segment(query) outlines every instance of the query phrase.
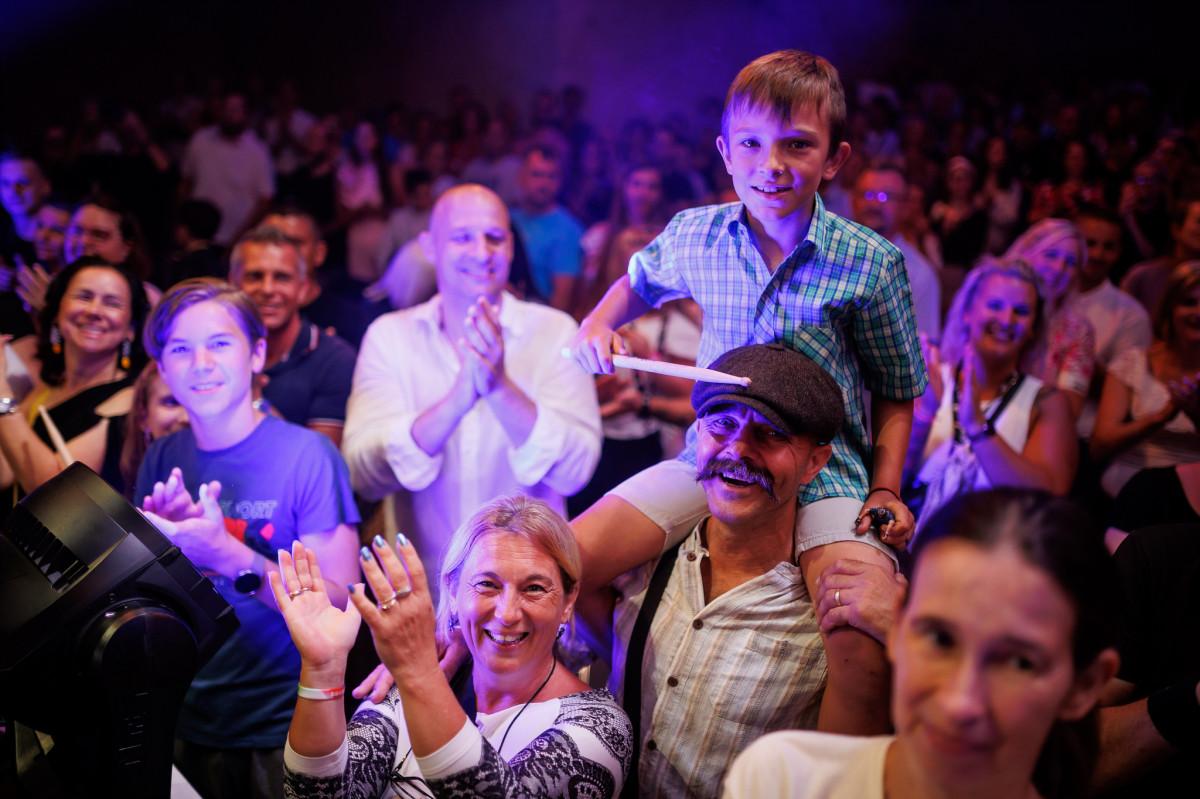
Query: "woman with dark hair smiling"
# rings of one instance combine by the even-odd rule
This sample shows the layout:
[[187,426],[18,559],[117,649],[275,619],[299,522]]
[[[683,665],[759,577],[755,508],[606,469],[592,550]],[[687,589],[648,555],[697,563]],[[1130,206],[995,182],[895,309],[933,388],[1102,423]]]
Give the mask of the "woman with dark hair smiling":
[[[1117,575],[1097,529],[1076,502],[1037,491],[1000,489],[959,496],[936,515],[914,547],[915,567],[905,602],[886,635],[893,668],[892,714],[897,734],[883,737],[845,737],[812,732],[780,732],[758,739],[735,762],[725,783],[727,798],[756,797],[898,799],[1008,799],[1015,797],[1062,799],[1086,795],[1098,747],[1094,708],[1106,683],[1116,674],[1119,658],[1113,646]],[[848,586],[835,590],[838,607],[859,603],[861,594]]]
[[99,258],[86,256],[68,265],[49,284],[40,318],[37,354],[40,364],[39,382],[18,407],[6,377],[7,361],[0,347],[0,453],[0,485],[16,485],[17,495],[34,490],[74,460],[82,461],[121,492],[125,486],[118,466],[124,432],[123,420],[130,406],[129,386],[146,359],[137,334],[149,310],[141,282],[123,266],[114,266]]

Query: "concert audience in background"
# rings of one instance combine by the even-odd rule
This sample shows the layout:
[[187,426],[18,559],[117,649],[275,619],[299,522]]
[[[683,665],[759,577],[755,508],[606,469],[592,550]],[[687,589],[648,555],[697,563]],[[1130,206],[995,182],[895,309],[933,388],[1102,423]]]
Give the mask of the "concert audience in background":
[[[268,93],[212,79],[204,92],[181,89],[166,97],[91,96],[72,117],[20,134],[0,128],[0,376],[0,508],[62,469],[65,450],[125,490],[150,442],[186,425],[185,416],[152,365],[142,374],[141,324],[150,307],[179,280],[231,276],[230,248],[265,221],[276,233],[260,248],[285,257],[269,269],[252,258],[233,273],[266,318],[266,374],[254,388],[294,422],[340,438],[350,367],[370,324],[383,313],[428,301],[440,277],[418,243],[438,196],[463,182],[485,185],[512,209],[513,261],[506,295],[584,316],[642,247],[681,209],[737,199],[714,145],[720,101],[660,119],[633,117],[605,127],[589,119],[585,90],[577,85],[489,103],[464,84],[449,89],[445,109],[411,108],[400,97],[378,97],[360,105],[305,107],[306,88],[284,79]],[[848,85],[850,159],[820,193],[827,209],[865,224],[906,253],[933,386],[917,404],[908,475],[932,492],[924,513],[959,494],[990,485],[1037,487],[1082,498],[1109,529],[1110,550],[1150,523],[1185,523],[1200,536],[1200,114],[1179,95],[1158,95],[1136,82],[1085,81],[1066,92],[1045,84],[982,90],[939,80],[893,86],[868,81]],[[568,504],[573,516],[624,474],[641,468],[626,451],[668,458],[680,448],[678,427],[689,423],[688,383],[624,372],[595,381],[604,418],[603,469],[587,494]],[[678,363],[695,359],[701,319],[695,306],[665,307],[626,331],[636,353]],[[1178,677],[1122,668],[1121,712],[1155,714],[1155,691],[1176,690]],[[337,375],[304,368],[323,347],[340,352]],[[1180,751],[1182,737],[1154,737],[1156,762]],[[386,354],[397,361],[424,355],[395,341]],[[364,542],[395,525],[376,519],[364,524]],[[292,406],[320,393],[344,407]],[[1154,539],[1155,556],[1169,562],[1170,538]],[[347,491],[331,485],[326,502],[344,502]],[[302,373],[303,393],[287,381]],[[505,351],[510,364],[528,356]]]

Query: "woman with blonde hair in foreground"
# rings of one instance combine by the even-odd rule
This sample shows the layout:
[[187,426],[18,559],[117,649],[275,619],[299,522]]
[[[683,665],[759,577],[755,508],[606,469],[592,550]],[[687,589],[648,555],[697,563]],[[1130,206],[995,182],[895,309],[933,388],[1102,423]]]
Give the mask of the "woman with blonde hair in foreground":
[[[362,586],[351,586],[351,602],[343,612],[330,603],[315,555],[298,543],[279,556],[280,576],[271,575],[272,588],[302,658],[300,688],[285,755],[285,780],[291,797],[453,796],[458,797],[614,797],[619,794],[631,757],[632,726],[608,690],[592,690],[558,661],[554,645],[570,623],[579,584],[581,555],[568,524],[541,500],[516,495],[489,502],[458,528],[450,542],[442,568],[437,618],[420,558],[402,534],[395,551],[379,537],[361,551],[363,572],[379,604],[368,601]],[[364,702],[346,725],[342,700],[347,656],[359,626],[360,614],[372,631],[376,649],[395,682],[381,703]],[[435,628],[445,639],[460,635],[473,660],[471,674],[478,710],[473,720],[461,708],[439,662]]]

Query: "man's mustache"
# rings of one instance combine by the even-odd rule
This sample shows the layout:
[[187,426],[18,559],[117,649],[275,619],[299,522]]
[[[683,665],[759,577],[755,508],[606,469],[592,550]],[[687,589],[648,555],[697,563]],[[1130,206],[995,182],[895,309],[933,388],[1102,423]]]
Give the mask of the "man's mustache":
[[773,489],[774,479],[768,472],[753,464],[740,460],[714,457],[698,470],[696,478],[697,482],[717,477],[725,477],[739,481],[757,484],[764,489],[773,501],[777,501]]

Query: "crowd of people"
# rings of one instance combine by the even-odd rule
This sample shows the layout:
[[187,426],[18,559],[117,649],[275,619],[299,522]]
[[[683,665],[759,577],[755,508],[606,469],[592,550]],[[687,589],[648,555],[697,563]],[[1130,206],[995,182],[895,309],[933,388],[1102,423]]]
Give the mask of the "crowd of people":
[[[126,496],[219,587],[242,626],[193,681],[177,725],[175,764],[205,798],[283,796],[856,796],[1171,795],[1200,736],[1200,647],[1151,637],[1135,609],[1200,595],[1200,116],[1163,106],[1140,84],[1118,82],[1087,93],[1000,97],[933,82],[910,88],[862,81],[849,96],[828,61],[794,50],[761,57],[738,73],[719,118],[630,119],[611,132],[589,122],[582,88],[538,92],[528,118],[452,89],[444,116],[401,107],[313,113],[288,82],[267,98],[219,88],[134,109],[88,101],[79,120],[0,151],[0,485],[8,507],[79,459]],[[750,377],[746,386],[614,366],[614,353]],[[370,630],[381,665],[358,689],[365,702],[347,718],[346,681],[356,682],[360,618]]]

